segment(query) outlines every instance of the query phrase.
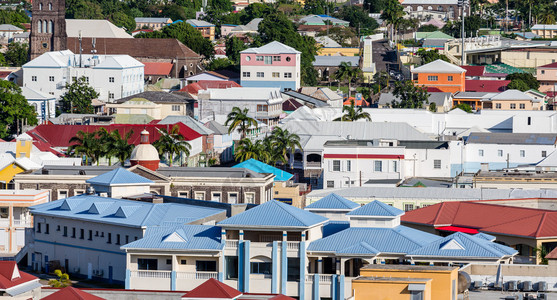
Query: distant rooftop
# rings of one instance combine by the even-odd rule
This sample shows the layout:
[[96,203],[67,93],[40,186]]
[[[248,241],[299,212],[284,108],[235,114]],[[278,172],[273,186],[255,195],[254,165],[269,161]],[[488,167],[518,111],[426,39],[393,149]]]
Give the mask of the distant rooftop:
[[158,169],[157,168],[157,172],[165,176],[170,177],[197,177],[204,178],[202,177],[221,178],[264,178],[270,175],[261,174],[251,170],[244,168],[210,167],[212,168],[192,167],[162,167]]

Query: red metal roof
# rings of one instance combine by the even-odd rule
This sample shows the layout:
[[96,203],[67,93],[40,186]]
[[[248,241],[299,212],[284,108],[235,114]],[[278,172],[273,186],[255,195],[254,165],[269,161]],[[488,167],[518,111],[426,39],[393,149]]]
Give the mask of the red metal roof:
[[7,77],[8,76],[13,72],[11,71],[0,71],[0,78],[2,78],[2,79]]
[[164,62],[144,62],[143,64],[145,65],[144,70],[144,74],[148,76],[149,75],[157,75],[168,76],[170,73],[172,69],[173,65],[172,63]]
[[553,63],[551,63],[549,64],[543,65],[537,68],[557,68],[557,62]]
[[461,227],[453,226],[442,226],[440,227],[436,227],[437,230],[446,231],[457,232],[461,232],[471,234],[475,234],[479,233],[478,230],[474,229]]
[[544,257],[547,259],[557,259],[557,248],[554,248],[554,249]]
[[465,80],[465,88],[466,92],[490,92],[495,93],[505,91],[507,86],[510,82],[510,80]]
[[[20,272],[15,261],[0,261],[0,289],[4,290],[33,280],[37,280],[38,278],[30,274],[24,272]],[[15,268],[19,273],[19,277],[13,278],[14,273]]]
[[201,80],[194,83],[189,84],[178,91],[181,92],[187,92],[190,94],[198,94],[200,90],[213,89],[222,89],[234,87],[240,87],[242,86],[233,81],[205,80]]
[[350,106],[354,101],[354,105],[357,106],[362,106],[366,107],[369,106],[369,103],[365,100],[364,99],[360,100],[355,100],[355,98],[353,97],[351,97],[344,101],[343,105],[346,106]]
[[211,278],[189,292],[182,296],[182,299],[197,298],[202,298],[225,299],[233,299],[243,294],[241,292],[213,278]]
[[483,76],[485,72],[485,66],[460,66],[460,67],[465,69],[466,71],[466,76]]
[[[60,125],[46,124],[44,125],[40,125],[27,132],[34,140],[50,144],[53,147],[60,147],[62,148],[70,146],[69,140],[76,135],[78,131],[93,132],[101,128],[105,128],[110,132],[118,130],[121,136],[133,130],[133,133],[129,140],[130,144],[138,145],[140,142],[140,132],[144,129],[148,131],[150,135],[150,139],[151,143],[159,139],[160,135],[161,135],[158,129],[165,128],[169,131],[173,125],[162,125],[154,124],[138,125],[122,124],[100,125]],[[178,126],[183,137],[188,141],[201,137],[201,134],[182,123],[177,123]]]
[[412,223],[436,226],[453,226],[478,230],[478,231],[513,235],[535,237],[557,237],[557,211],[526,208],[474,202],[444,202],[433,205],[408,212],[402,217],[402,221]]
[[105,298],[103,298],[93,295],[72,287],[66,287],[46,297],[42,298],[44,300],[57,300],[61,299],[68,300],[105,300]]

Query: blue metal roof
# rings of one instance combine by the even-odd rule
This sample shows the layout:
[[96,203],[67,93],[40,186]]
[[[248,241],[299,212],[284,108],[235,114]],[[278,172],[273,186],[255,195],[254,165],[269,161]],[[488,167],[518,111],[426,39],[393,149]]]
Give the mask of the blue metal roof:
[[[353,254],[370,255],[372,251],[376,254],[381,253],[407,253],[420,248],[440,238],[438,236],[404,226],[398,226],[393,228],[350,228],[313,242],[308,246],[308,251],[322,252],[343,253],[353,252],[359,249],[365,252],[359,253],[348,253]],[[362,249],[362,245],[368,245]],[[361,245],[357,247],[352,247],[355,245]]]
[[461,232],[457,232],[444,238],[439,239],[433,242],[428,245],[410,252],[408,256],[426,256],[449,257],[474,257],[497,258],[518,253],[515,249],[486,240],[482,238],[475,237]]
[[328,219],[318,215],[275,200],[271,200],[239,214],[231,217],[218,223],[219,226],[228,227],[228,226],[239,227],[275,227],[280,228],[285,227],[308,228],[318,224],[326,222]]
[[401,210],[389,205],[377,200],[375,200],[359,208],[347,213],[347,215],[354,216],[383,216],[387,217],[391,216],[394,217],[399,216],[404,214],[404,211]]
[[90,184],[108,186],[122,184],[152,184],[153,181],[134,173],[130,172],[123,168],[117,168],[113,170],[103,174],[97,176],[85,181]]
[[192,250],[222,250],[224,245],[221,241],[221,230],[218,226],[195,225],[184,225],[180,226],[171,226],[151,227],[147,228],[146,232],[143,238],[120,247],[123,249],[169,249]]
[[347,210],[351,210],[361,206],[360,205],[345,198],[333,193],[332,193],[305,207],[305,209],[316,209]]
[[475,234],[474,237],[481,238],[489,241],[493,241],[492,242],[496,240],[496,237],[485,233],[480,232],[480,233]]
[[225,210],[213,208],[183,204],[171,203],[152,203],[110,198],[93,195],[82,195],[37,205],[29,207],[34,215],[46,215],[95,222],[137,227],[173,224],[171,225],[185,224],[220,213],[224,212]]
[[322,232],[322,236],[325,237],[329,236],[336,233],[346,229],[350,227],[350,222],[346,221],[329,221],[323,225]]
[[290,180],[293,176],[292,174],[254,159],[249,159],[234,166],[231,168],[243,168],[251,170],[258,173],[269,173],[275,175],[274,181],[286,181]]

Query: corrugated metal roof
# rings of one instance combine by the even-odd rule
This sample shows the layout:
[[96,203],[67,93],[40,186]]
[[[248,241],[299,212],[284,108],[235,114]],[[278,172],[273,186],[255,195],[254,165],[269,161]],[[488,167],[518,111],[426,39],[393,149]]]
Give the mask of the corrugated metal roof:
[[466,72],[466,70],[458,66],[439,59],[434,61],[414,69],[412,73],[454,73],[458,74]]
[[358,56],[350,56],[352,57],[346,56],[315,56],[315,60],[312,63],[313,66],[332,66],[330,67],[339,66],[342,62],[346,62],[348,63],[353,67],[355,68],[359,66],[360,57]]
[[557,140],[557,134],[553,134],[547,133],[548,134],[536,133],[502,133],[480,132],[473,132],[467,137],[466,143],[483,144],[520,144],[543,145],[554,145]]
[[303,101],[308,102],[316,107],[321,107],[330,106],[325,102],[323,101],[307,95],[293,91],[283,91],[285,92],[281,92],[286,95]]
[[274,181],[287,181],[292,179],[293,175],[285,171],[269,165],[254,159],[249,159],[234,166],[231,168],[243,168],[251,170],[258,173],[269,173],[275,175]]
[[[68,218],[86,221],[113,224],[117,225],[138,227],[160,225],[166,222],[173,222],[182,224],[209,217],[224,212],[224,210],[220,209],[183,204],[169,203],[159,203],[155,204],[151,203],[119,199],[103,197],[92,195],[81,195],[38,205],[30,207],[34,215],[45,215]],[[98,213],[89,212],[92,205],[100,202],[103,203],[98,206],[104,208]],[[107,202],[113,203],[106,206]]]
[[291,47],[281,43],[277,41],[274,41],[269,43],[258,48],[249,48],[240,52],[241,53],[266,54],[300,54],[301,52]]
[[[197,225],[185,225],[181,226],[171,226],[151,227],[147,228],[146,232],[143,238],[120,247],[123,249],[158,249],[203,250],[222,250],[224,245],[221,241],[221,229],[215,226]],[[169,237],[178,236],[177,240]]]
[[360,205],[345,198],[333,193],[328,195],[317,201],[312,203],[304,208],[307,210],[318,209],[346,210],[352,210],[360,206]]
[[347,215],[352,216],[377,216],[394,217],[399,216],[404,214],[404,211],[401,210],[377,200],[375,200],[359,208],[347,213]]
[[474,236],[478,238],[484,239],[490,241],[495,241],[496,237],[485,233],[480,232],[480,233],[475,234]]
[[246,227],[275,227],[280,228],[285,227],[308,228],[327,221],[329,219],[315,214],[275,200],[271,200],[239,214],[231,217],[218,223],[219,226],[226,227],[235,227],[239,226]]
[[86,182],[90,184],[108,186],[124,184],[153,184],[153,181],[134,173],[127,170],[123,168],[118,168],[108,172],[86,180]]
[[463,233],[458,232],[436,241],[435,241],[424,247],[415,250],[409,253],[409,256],[423,256],[458,257],[481,257],[500,258],[504,256],[511,255],[518,253],[516,250],[509,247],[497,244],[481,238],[476,237]]

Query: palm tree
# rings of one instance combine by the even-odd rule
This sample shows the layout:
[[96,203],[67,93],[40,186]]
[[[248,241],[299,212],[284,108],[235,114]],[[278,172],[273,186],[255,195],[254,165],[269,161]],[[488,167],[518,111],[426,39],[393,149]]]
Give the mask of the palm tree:
[[351,91],[351,82],[355,79],[361,77],[362,73],[361,69],[360,69],[356,67],[352,67],[351,62],[342,62],[337,70],[334,75],[336,80],[342,81],[347,80],[348,82],[348,97],[350,97]]
[[76,135],[69,140],[69,143],[74,143],[68,147],[66,153],[71,156],[85,156],[85,164],[88,165],[89,163],[89,159],[91,159],[91,163],[99,158],[97,149],[100,149],[100,145],[99,141],[96,136],[96,132],[87,132],[79,130]]
[[354,103],[354,101],[351,101],[351,105],[349,106],[344,106],[342,112],[345,113],[342,117],[337,118],[333,121],[356,121],[360,119],[366,119],[367,121],[371,121],[371,118],[368,112],[363,112],[363,110],[361,106],[356,109]]
[[177,124],[172,127],[170,132],[163,128],[159,130],[161,134],[160,138],[155,142],[154,141],[153,145],[158,151],[159,155],[166,154],[168,158],[169,164],[172,167],[173,159],[174,155],[180,155],[183,153],[187,158],[190,155],[191,145],[187,142],[183,136],[179,131],[180,129]]
[[539,17],[539,23],[543,24],[547,24],[552,25],[550,24],[555,24],[556,20],[554,13],[548,5],[540,14]]
[[104,157],[109,160],[108,161],[109,166],[112,165],[112,158],[116,156],[116,150],[113,146],[112,148],[113,141],[113,137],[107,129],[103,127],[101,127],[97,132],[98,138],[99,136],[101,146],[100,148],[101,152],[100,157]]
[[244,139],[246,137],[246,133],[250,126],[254,126],[257,128],[258,124],[256,120],[248,116],[249,109],[247,108],[241,109],[237,107],[233,107],[232,111],[227,115],[227,119],[224,126],[229,126],[228,134],[232,132],[236,129],[241,133],[241,139]]
[[133,144],[129,144],[128,140],[133,133],[133,130],[131,130],[122,137],[117,129],[113,131],[110,134],[111,140],[110,147],[114,150],[110,152],[114,154],[114,155],[120,162],[123,167],[125,162],[125,161],[130,158],[132,150],[133,150],[134,146]]
[[387,4],[381,15],[381,19],[385,21],[390,27],[390,38],[392,41],[395,35],[394,30],[402,20],[405,13],[402,6],[398,0],[388,0]]
[[[277,155],[277,159],[281,161],[285,165],[288,161],[288,153],[295,153],[296,148],[301,149],[300,141],[300,137],[295,133],[291,133],[287,130],[276,127],[273,130],[270,138],[274,145],[276,150]],[[292,169],[292,162],[290,166]]]
[[262,160],[262,161],[268,158],[269,153],[263,149],[263,145],[261,140],[257,140],[254,144],[250,139],[245,138],[240,140],[235,148],[235,160],[242,162],[251,159]]

